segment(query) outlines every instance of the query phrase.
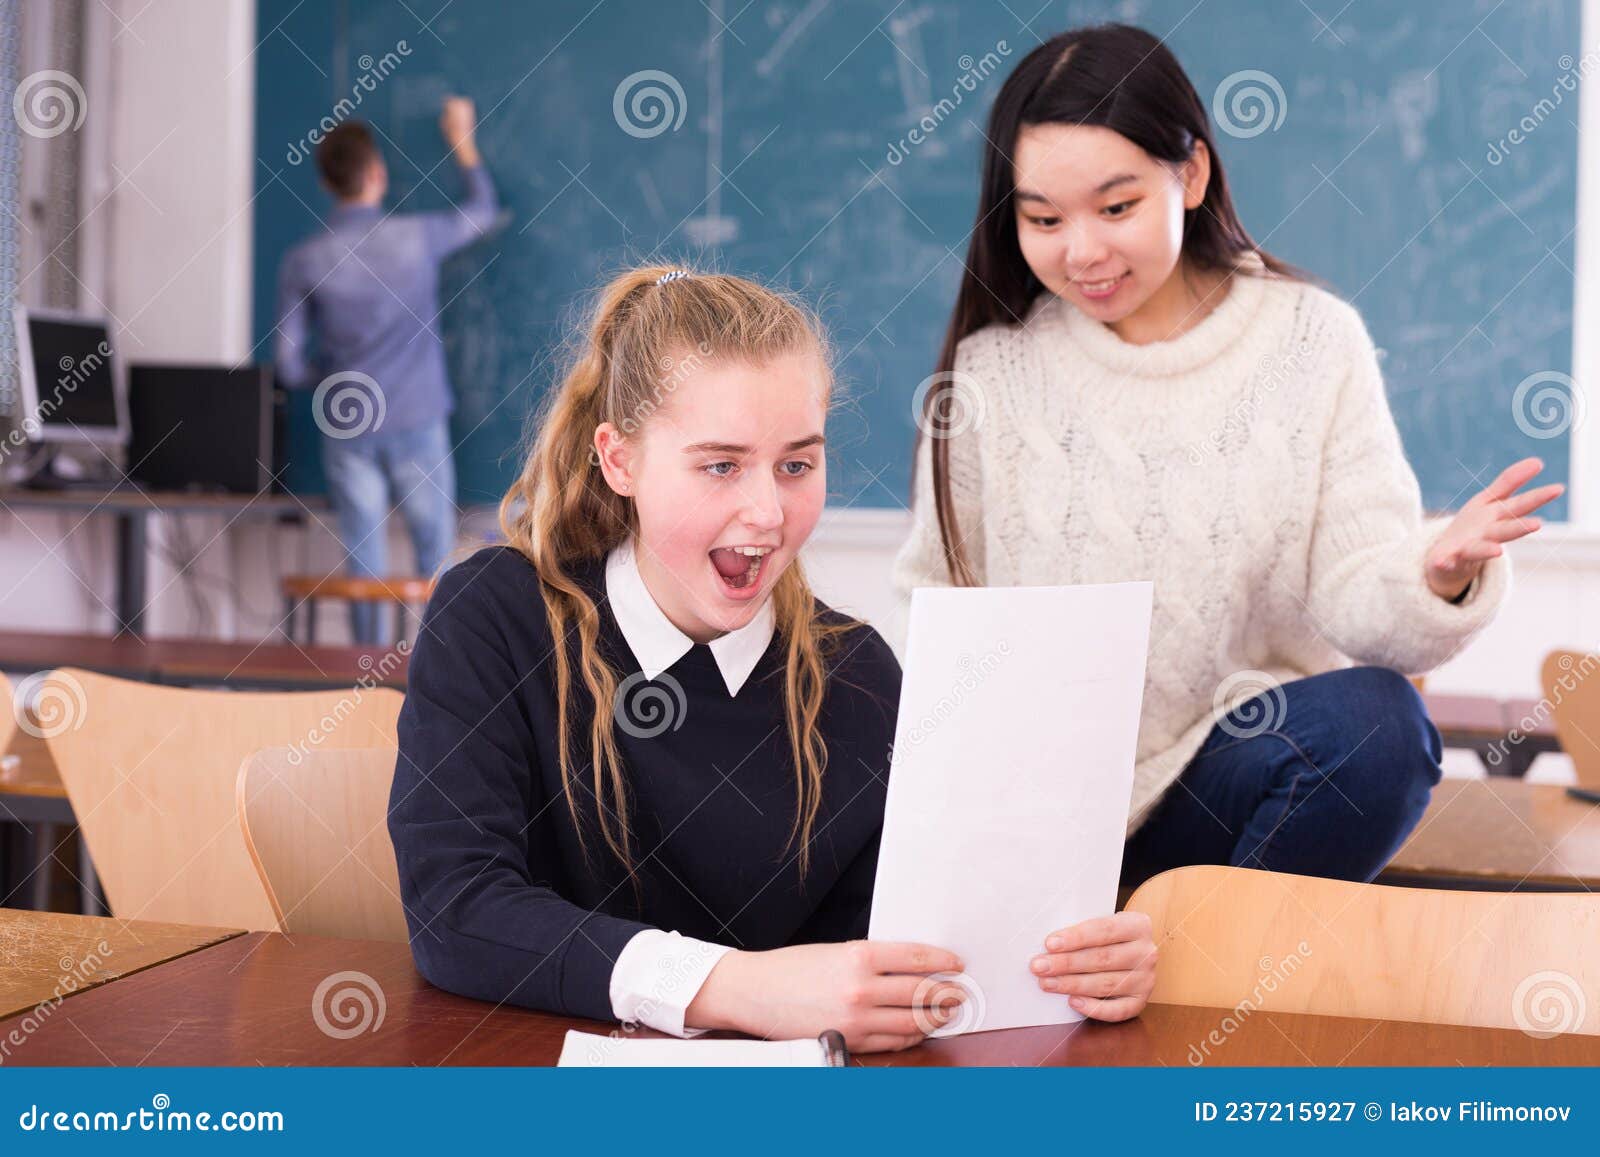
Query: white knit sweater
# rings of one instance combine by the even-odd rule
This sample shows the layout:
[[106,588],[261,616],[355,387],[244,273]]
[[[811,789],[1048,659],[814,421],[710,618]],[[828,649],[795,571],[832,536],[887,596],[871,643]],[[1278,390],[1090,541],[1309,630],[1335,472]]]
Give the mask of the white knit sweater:
[[[1247,697],[1279,683],[1356,662],[1420,673],[1443,663],[1490,620],[1510,582],[1505,556],[1489,562],[1461,604],[1452,606],[1425,585],[1423,556],[1446,520],[1424,521],[1417,484],[1389,410],[1373,343],[1355,307],[1320,289],[1293,280],[1240,275],[1211,314],[1174,340],[1135,346],[1057,296],[1042,293],[1020,326],[993,324],[961,342],[955,366],[966,410],[951,438],[951,483],[957,522],[978,576],[988,586],[1154,581],[1154,614],[1128,831],[1135,830],[1204,742],[1216,719]],[[924,437],[917,461],[913,533],[895,561],[896,588],[949,585],[932,498],[929,440]]]

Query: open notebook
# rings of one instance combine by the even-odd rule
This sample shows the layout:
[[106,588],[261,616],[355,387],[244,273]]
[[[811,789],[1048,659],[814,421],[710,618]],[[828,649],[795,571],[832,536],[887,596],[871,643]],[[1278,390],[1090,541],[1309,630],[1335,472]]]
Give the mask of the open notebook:
[[841,1034],[830,1031],[815,1039],[775,1041],[761,1040],[723,1040],[635,1039],[568,1030],[557,1066],[567,1067],[842,1067],[848,1059]]

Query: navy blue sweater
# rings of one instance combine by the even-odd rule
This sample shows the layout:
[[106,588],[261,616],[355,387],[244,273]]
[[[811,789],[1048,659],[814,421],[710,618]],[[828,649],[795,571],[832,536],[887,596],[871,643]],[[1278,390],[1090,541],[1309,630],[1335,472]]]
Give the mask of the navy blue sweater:
[[[823,798],[813,831],[808,875],[801,880],[795,843],[785,847],[796,812],[795,780],[783,709],[783,636],[777,634],[736,698],[729,695],[709,647],[697,644],[667,671],[684,694],[672,728],[614,727],[629,788],[637,890],[601,837],[586,757],[592,701],[576,679],[571,702],[577,714],[574,781],[589,852],[581,851],[558,771],[552,636],[533,564],[512,547],[483,549],[442,576],[430,601],[410,664],[389,819],[416,965],[427,980],[456,993],[571,1015],[612,1020],[609,984],[613,962],[632,935],[649,926],[750,950],[866,936],[900,684],[900,666],[881,636],[863,624],[839,639],[819,724],[829,751]],[[574,572],[599,605],[602,652],[622,681],[639,670],[607,605],[602,560]],[[820,604],[819,612],[834,621],[848,621]]]

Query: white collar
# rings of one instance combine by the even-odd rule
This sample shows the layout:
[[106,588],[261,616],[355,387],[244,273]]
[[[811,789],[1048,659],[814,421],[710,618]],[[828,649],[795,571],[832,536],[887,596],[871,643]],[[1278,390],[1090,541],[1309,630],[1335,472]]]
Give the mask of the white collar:
[[[606,562],[605,584],[611,611],[646,680],[653,680],[692,648],[695,642],[674,625],[651,595],[638,568],[632,537],[611,551]],[[751,623],[711,640],[709,647],[731,696],[735,697],[770,644],[775,628],[775,615],[769,595]]]

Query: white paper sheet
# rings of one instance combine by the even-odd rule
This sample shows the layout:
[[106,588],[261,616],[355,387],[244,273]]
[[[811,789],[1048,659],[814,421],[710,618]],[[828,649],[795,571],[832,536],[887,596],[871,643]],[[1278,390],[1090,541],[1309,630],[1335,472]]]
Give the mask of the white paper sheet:
[[1061,994],[1042,991],[1028,965],[1051,931],[1114,911],[1131,791],[1152,611],[1151,582],[1062,587],[929,588],[913,591],[903,682],[869,934],[872,939],[929,943],[955,951],[967,968],[958,983],[969,992],[962,1014],[935,1035],[1083,1020]]
[[822,1067],[825,1061],[823,1045],[815,1038],[776,1041],[748,1040],[640,1039],[594,1034],[568,1030],[557,1067]]

